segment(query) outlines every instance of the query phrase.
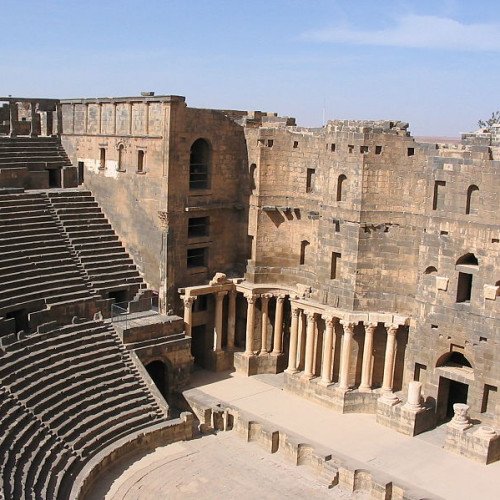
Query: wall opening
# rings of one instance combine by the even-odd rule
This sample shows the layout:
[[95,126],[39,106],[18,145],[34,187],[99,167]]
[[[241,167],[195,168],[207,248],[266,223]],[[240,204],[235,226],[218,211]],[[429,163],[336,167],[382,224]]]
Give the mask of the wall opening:
[[340,265],[341,254],[337,252],[332,252],[331,255],[330,277],[330,279],[337,279],[339,271]]
[[382,153],[382,146],[379,145],[375,147],[375,154],[378,155]]
[[427,369],[426,365],[424,365],[420,363],[415,363],[413,380],[416,381],[420,381],[422,380],[426,370]]
[[205,217],[197,217],[188,219],[188,238],[205,237],[209,235],[209,217],[207,216]]
[[6,319],[14,319],[15,332],[23,331],[27,332],[29,329],[29,324],[28,315],[26,309],[21,309],[17,310],[11,311],[5,314]]
[[485,384],[483,394],[481,408],[481,413],[490,413],[494,416],[497,403],[497,387],[491,385]]
[[190,190],[207,189],[209,188],[209,175],[210,153],[210,147],[207,141],[203,139],[197,139],[191,147],[190,156],[189,185]]
[[347,179],[347,177],[343,174],[342,174],[338,176],[337,186],[336,201],[343,201],[345,198],[345,183]]
[[433,203],[432,208],[433,210],[442,209],[443,207],[443,201],[444,197],[442,191],[446,185],[446,182],[437,180],[434,183]]
[[100,148],[100,161],[99,168],[101,169],[105,169],[106,161],[106,149],[104,148]]
[[47,170],[48,174],[48,180],[49,188],[60,188],[61,186],[61,169],[57,168],[55,169],[49,169]]
[[251,235],[247,235],[247,260],[252,260],[253,258],[253,247],[254,237]]
[[478,194],[474,194],[479,192],[479,188],[475,185],[470,185],[467,191],[466,208],[466,214],[473,214],[477,213],[477,208]]
[[145,154],[143,150],[138,150],[137,155],[137,172],[143,172],[144,170],[144,162]]
[[186,262],[187,264],[187,268],[202,267],[206,267],[207,265],[208,247],[204,247],[202,248],[187,249],[187,258]]
[[167,374],[166,370],[165,365],[162,361],[157,360],[150,363],[145,366],[146,370],[161,394],[166,400],[167,394],[167,380],[166,376]]
[[306,189],[306,193],[310,193],[314,191],[315,170],[316,169],[310,168],[307,169]]
[[457,303],[470,302],[472,289],[472,284],[473,276],[472,274],[459,272],[457,287],[457,294],[456,301]]
[[301,240],[300,255],[300,265],[304,265],[306,261],[306,256],[307,248],[310,244],[309,241],[305,240],[303,240],[302,242]]
[[123,154],[124,148],[123,144],[120,144],[118,147],[118,157],[117,170],[119,171],[123,171]]
[[429,266],[425,269],[424,274],[429,275],[427,274],[432,274],[437,273],[437,271],[436,267],[433,266]]
[[415,153],[415,148],[411,147],[410,147],[408,148],[407,149],[407,156],[413,156]]
[[436,409],[438,422],[442,423],[451,420],[454,415],[453,404],[458,403],[467,403],[468,393],[468,384],[463,383],[452,380],[445,377],[440,377],[439,380],[437,404]]

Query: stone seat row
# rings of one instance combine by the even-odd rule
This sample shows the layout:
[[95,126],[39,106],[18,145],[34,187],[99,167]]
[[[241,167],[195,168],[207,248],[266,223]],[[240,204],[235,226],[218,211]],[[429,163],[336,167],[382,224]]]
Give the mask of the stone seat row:
[[0,413],[6,417],[0,420],[0,454],[5,457],[0,472],[7,498],[59,498],[61,488],[67,488],[74,476],[84,463],[104,447],[130,433],[158,423],[166,418],[152,396],[119,337],[109,326],[97,321],[88,321],[65,326],[41,328],[39,332],[22,337],[6,346],[0,359]]

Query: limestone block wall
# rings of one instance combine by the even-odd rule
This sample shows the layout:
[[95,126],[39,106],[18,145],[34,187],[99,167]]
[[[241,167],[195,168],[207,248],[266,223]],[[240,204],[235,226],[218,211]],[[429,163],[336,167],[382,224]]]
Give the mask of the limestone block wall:
[[[500,380],[500,363],[498,352],[500,325],[498,287],[500,262],[499,205],[498,161],[491,160],[488,146],[456,146],[452,148],[439,147],[429,161],[425,221],[421,233],[419,248],[417,303],[415,322],[409,345],[406,371],[409,377],[424,382],[424,395],[438,405],[438,414],[443,414],[447,396],[442,378],[462,383],[468,386],[467,403],[471,407],[471,417],[497,425],[500,421],[500,401],[497,396]],[[470,300],[461,300],[459,294],[460,271],[471,271]],[[446,359],[451,353],[460,353],[470,364],[472,369],[448,366]],[[470,254],[477,260],[477,265],[460,267],[459,260]]]

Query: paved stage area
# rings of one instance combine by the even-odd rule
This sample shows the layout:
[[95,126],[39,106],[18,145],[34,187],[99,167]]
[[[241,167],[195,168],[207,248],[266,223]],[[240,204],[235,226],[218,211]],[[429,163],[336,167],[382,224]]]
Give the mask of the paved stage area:
[[[192,500],[209,499],[236,499],[240,500],[309,498],[314,499],[348,499],[354,496],[336,489],[328,489],[317,481],[306,467],[297,467],[287,463],[278,456],[267,453],[254,443],[247,444],[235,434],[230,432],[223,432],[186,442],[182,442],[159,448],[153,453],[140,457],[133,457],[119,466],[111,469],[96,485],[86,499],[127,500],[174,499]],[[367,498],[356,494],[355,499]]]
[[207,394],[300,435],[307,441],[320,444],[330,449],[366,463],[367,469],[383,471],[404,482],[413,484],[438,496],[455,500],[479,498],[483,500],[499,498],[500,484],[500,462],[485,466],[440,448],[444,440],[444,429],[440,428],[413,438],[407,437],[376,423],[374,415],[358,414],[340,414],[281,390],[282,375],[264,375],[247,377],[232,373],[217,374],[203,371],[193,373],[191,386]]

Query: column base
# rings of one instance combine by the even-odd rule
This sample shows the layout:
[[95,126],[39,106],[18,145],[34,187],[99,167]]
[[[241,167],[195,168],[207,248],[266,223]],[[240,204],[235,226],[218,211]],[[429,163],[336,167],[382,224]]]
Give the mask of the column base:
[[400,399],[391,391],[383,391],[380,400],[384,403],[392,406],[397,404],[400,403]]
[[208,369],[215,372],[225,371],[230,369],[233,367],[234,363],[233,359],[234,353],[230,351],[225,351],[221,350],[219,351],[210,351],[206,357],[207,370]]
[[276,374],[284,371],[287,361],[286,357],[283,353],[281,356],[274,356],[269,353],[262,353],[249,355],[245,353],[236,352],[234,355],[234,367],[238,373],[241,373],[250,376],[260,374]]
[[372,392],[372,388],[369,386],[359,386],[358,391],[361,392],[366,393],[370,393]]
[[326,381],[322,379],[318,381],[317,384],[323,387],[329,387],[334,385],[335,384],[331,381]]

